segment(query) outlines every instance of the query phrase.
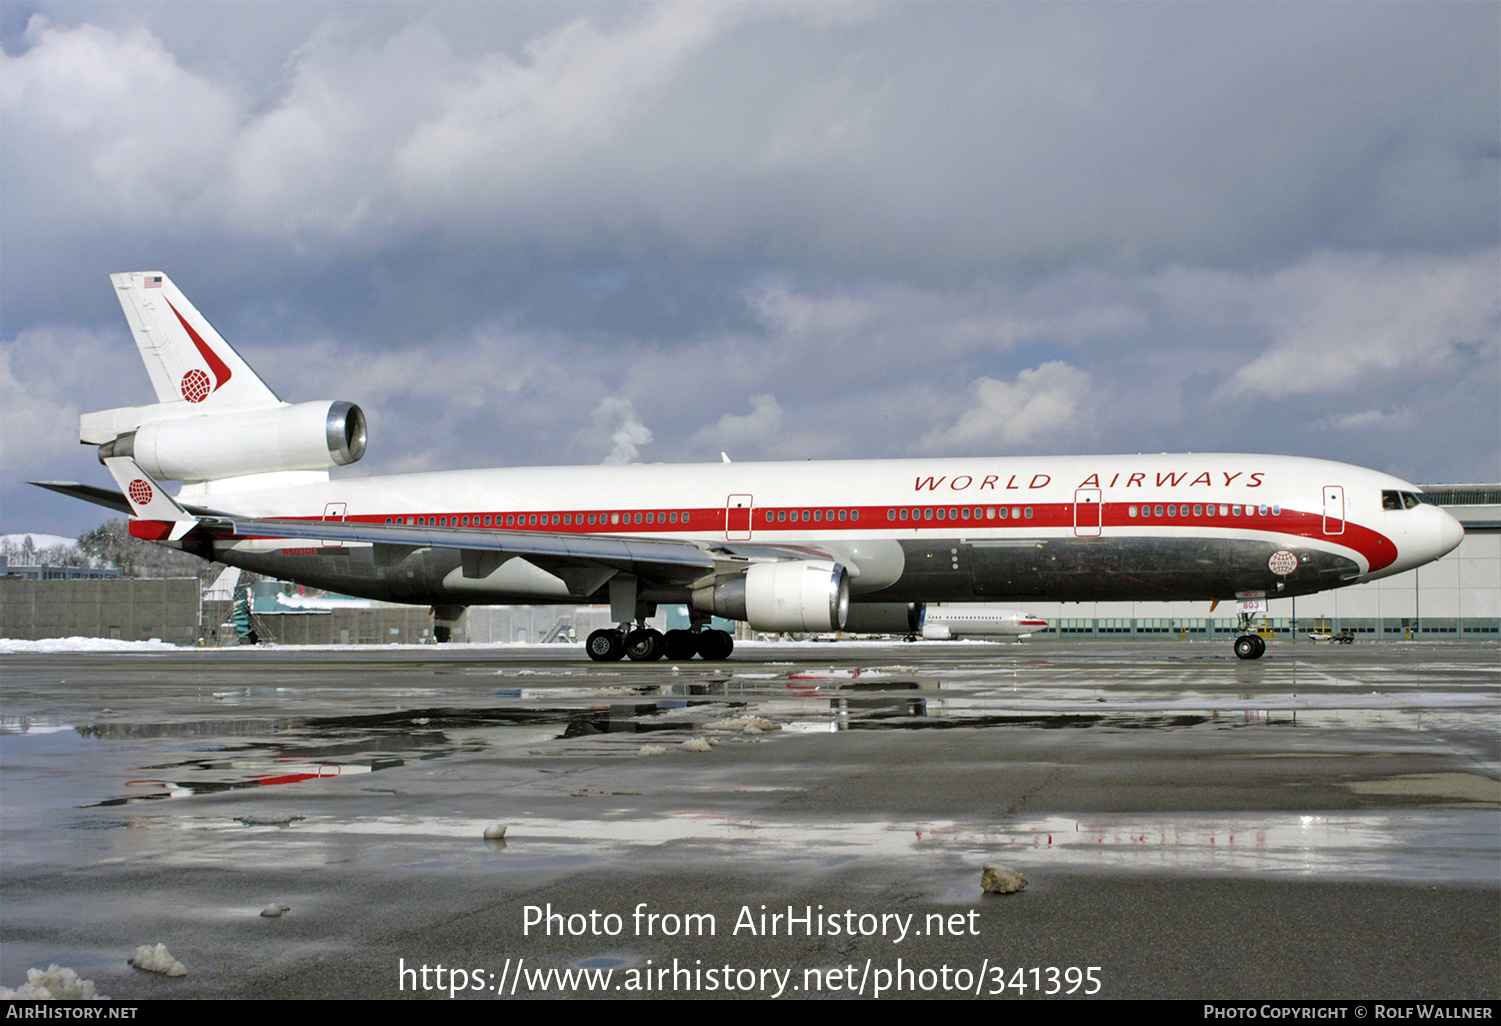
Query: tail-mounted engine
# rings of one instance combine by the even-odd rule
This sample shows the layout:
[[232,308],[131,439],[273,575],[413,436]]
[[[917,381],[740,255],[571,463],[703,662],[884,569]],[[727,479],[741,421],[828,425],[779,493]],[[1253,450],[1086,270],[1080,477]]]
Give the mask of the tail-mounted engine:
[[359,406],[343,401],[317,401],[266,408],[149,421],[98,446],[101,460],[114,456],[132,456],[144,471],[157,480],[202,481],[284,471],[321,471],[359,461],[366,449],[367,421]]
[[756,630],[799,632],[838,630],[843,628],[850,609],[848,578],[844,566],[828,560],[790,560],[751,565],[743,575],[719,578],[712,584],[695,589],[692,599],[694,609],[728,618],[746,621]]

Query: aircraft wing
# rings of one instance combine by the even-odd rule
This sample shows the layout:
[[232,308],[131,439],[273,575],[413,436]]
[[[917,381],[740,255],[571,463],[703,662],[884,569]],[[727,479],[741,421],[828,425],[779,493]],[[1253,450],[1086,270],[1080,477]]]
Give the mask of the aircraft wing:
[[341,542],[364,542],[377,546],[377,562],[394,561],[419,548],[442,548],[460,551],[466,576],[485,577],[507,559],[519,556],[544,569],[590,567],[615,569],[658,581],[686,583],[715,571],[715,558],[694,544],[663,539],[458,528],[425,527],[316,520],[223,517],[200,520],[199,526],[213,534],[227,533],[236,537],[288,538]]
[[836,558],[858,574],[847,555],[841,559],[814,548],[741,543],[693,542],[645,537],[403,525],[326,520],[241,517],[220,511],[178,505],[130,457],[112,457],[105,461],[121,488],[119,493],[69,482],[32,482],[46,488],[132,514],[137,519],[169,524],[167,536],[176,540],[199,530],[219,539],[301,539],[329,543],[371,543],[376,562],[389,565],[422,548],[458,550],[465,578],[486,578],[508,559],[519,557],[566,580],[580,571],[618,571],[666,584],[685,585],[717,571],[740,570],[752,562]]

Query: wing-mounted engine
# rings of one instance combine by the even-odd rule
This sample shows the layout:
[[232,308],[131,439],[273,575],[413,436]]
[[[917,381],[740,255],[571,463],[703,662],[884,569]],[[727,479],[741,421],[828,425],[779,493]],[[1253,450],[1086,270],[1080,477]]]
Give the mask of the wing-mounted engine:
[[728,618],[746,621],[756,630],[797,632],[838,630],[843,628],[850,609],[848,576],[843,565],[827,560],[787,560],[754,564],[743,574],[717,577],[713,583],[694,589],[692,601],[695,609]]
[[[101,437],[129,423],[111,415],[127,411],[108,411],[84,416],[83,441],[99,443],[100,459],[130,456],[154,479],[192,482],[287,471],[323,471],[358,461],[366,451],[367,421],[359,406],[343,401],[315,401],[256,409],[144,420],[132,429]],[[98,427],[90,430],[90,418],[98,418]],[[152,407],[136,408],[149,416]]]

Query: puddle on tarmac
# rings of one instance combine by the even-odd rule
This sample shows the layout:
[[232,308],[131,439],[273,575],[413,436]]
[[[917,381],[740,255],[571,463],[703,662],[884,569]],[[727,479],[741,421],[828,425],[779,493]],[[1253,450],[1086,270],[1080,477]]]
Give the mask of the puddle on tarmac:
[[[977,729],[1166,731],[1204,729],[1353,729],[1459,731],[1491,723],[1500,704],[1493,691],[1393,690],[1389,694],[1306,672],[1298,693],[1209,692],[1199,688],[1132,687],[1129,666],[1068,682],[1018,678],[1014,666],[969,670],[957,686],[899,665],[866,670],[763,667],[730,674],[718,669],[678,679],[590,686],[537,673],[522,687],[482,685],[452,689],[405,687],[378,692],[378,702],[399,707],[344,715],[254,715],[283,704],[280,688],[233,691],[245,715],[134,717],[114,714],[86,723],[53,721],[44,716],[0,717],[0,735],[7,761],[65,756],[69,750],[105,745],[127,760],[136,744],[153,753],[121,775],[105,805],[183,797],[239,789],[303,784],[472,753],[519,757],[584,754],[557,745],[613,735],[681,735],[719,731],[725,720],[753,715],[776,725],[754,739],[774,741],[778,735],[874,730]],[[613,753],[594,748],[586,754],[602,758]]]
[[[137,816],[130,821],[136,853],[145,850],[140,832],[161,835],[159,857],[201,866],[216,859],[286,868],[379,860],[381,867],[482,865],[520,870],[659,863],[710,858],[776,864],[787,870],[903,866],[911,873],[948,872],[954,864],[1004,864],[1040,881],[1049,871],[1275,875],[1296,878],[1396,879],[1417,882],[1494,883],[1496,812],[1404,809],[1399,813],[1139,813],[1042,816],[987,824],[951,820],[913,823],[845,818],[816,820],[700,813],[671,813],[573,819],[529,815],[510,824],[504,846],[487,848],[480,838],[486,823],[479,819],[421,815],[343,818],[313,814],[282,825],[249,824],[229,817]],[[249,830],[257,839],[253,846],[242,843]]]

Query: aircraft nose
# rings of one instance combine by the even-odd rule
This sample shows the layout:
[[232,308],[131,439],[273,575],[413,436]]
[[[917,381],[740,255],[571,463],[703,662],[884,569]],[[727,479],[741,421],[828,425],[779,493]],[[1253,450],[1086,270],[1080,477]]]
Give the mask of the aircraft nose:
[[1458,520],[1446,510],[1439,509],[1438,542],[1435,558],[1440,557],[1456,549],[1465,536],[1464,528]]

